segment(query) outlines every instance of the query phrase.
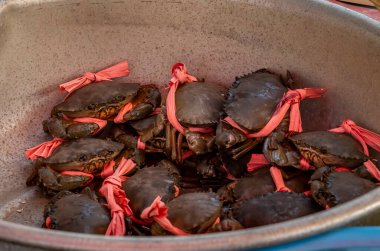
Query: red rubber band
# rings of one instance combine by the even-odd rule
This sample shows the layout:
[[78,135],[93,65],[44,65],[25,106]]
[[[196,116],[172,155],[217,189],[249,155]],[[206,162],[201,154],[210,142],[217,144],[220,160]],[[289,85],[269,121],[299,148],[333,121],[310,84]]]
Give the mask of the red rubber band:
[[104,166],[101,172],[100,176],[104,179],[105,179],[110,176],[114,173],[115,162],[116,161],[112,160],[111,161],[104,165]]
[[291,192],[291,190],[287,187],[285,185],[282,175],[281,170],[276,167],[272,166],[270,169],[270,173],[274,182],[276,187],[276,191],[281,192]]
[[124,61],[120,63],[100,71],[96,73],[86,72],[80,77],[68,82],[59,85],[59,89],[62,91],[67,91],[68,93],[72,93],[73,91],[91,83],[96,82],[104,81],[106,80],[110,81],[113,78],[128,76],[129,75],[128,62]]
[[39,157],[47,158],[48,157],[53,153],[55,149],[59,147],[64,141],[63,139],[58,138],[54,138],[53,140],[42,143],[32,148],[30,148],[25,151],[26,157],[26,158],[31,160],[35,160]]
[[141,136],[139,136],[137,140],[137,149],[141,150],[145,150],[146,148],[146,144],[145,143],[141,141]]
[[130,112],[133,108],[132,102],[131,104],[130,102],[128,103],[122,108],[114,119],[114,122],[117,123],[123,123],[125,122],[124,115]]
[[270,164],[265,157],[264,154],[252,154],[251,157],[250,161],[247,164],[247,170],[248,172],[252,172],[256,170],[269,165]]
[[125,225],[124,216],[125,215],[133,216],[133,212],[129,206],[129,201],[122,187],[122,182],[126,181],[128,177],[122,175],[124,175],[132,170],[136,165],[132,160],[123,158],[120,163],[118,167],[113,174],[105,179],[102,186],[98,191],[107,199],[107,205],[111,212],[111,221],[106,232],[106,235],[114,235],[121,236],[125,235],[126,229]]
[[289,132],[302,132],[302,124],[300,112],[300,101],[306,98],[318,98],[322,96],[326,91],[326,89],[320,88],[303,88],[305,89],[288,90],[284,95],[277,107],[274,113],[268,123],[258,132],[253,133],[249,133],[238,125],[235,121],[228,117],[224,120],[228,123],[233,127],[239,130],[245,134],[249,138],[254,138],[265,137],[269,135],[279,125],[289,109],[290,109],[290,115]]
[[[380,153],[380,135],[359,126],[355,124],[352,120],[346,119],[339,127],[329,130],[330,132],[341,133],[345,133],[349,134],[354,138],[362,145],[363,151],[366,156],[369,156],[369,152],[367,144]],[[368,159],[364,164],[373,177],[380,181],[380,171],[372,161]]]
[[88,173],[77,171],[64,171],[60,172],[61,175],[76,176],[85,176],[91,178],[83,184],[82,183],[81,187],[85,187],[86,186],[94,179],[94,175]]
[[167,217],[167,211],[168,209],[164,202],[161,201],[161,197],[157,196],[156,198],[149,207],[145,208],[142,212],[140,216],[141,219],[149,221],[152,220],[156,221],[158,224],[166,230],[175,235],[179,235],[181,236],[188,235],[190,234],[178,228],[173,225],[172,224]]

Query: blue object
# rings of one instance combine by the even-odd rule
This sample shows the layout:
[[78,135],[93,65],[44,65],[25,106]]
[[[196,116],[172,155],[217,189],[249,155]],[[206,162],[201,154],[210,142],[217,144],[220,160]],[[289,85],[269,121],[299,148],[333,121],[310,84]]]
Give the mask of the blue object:
[[275,246],[266,248],[256,249],[262,251],[308,251],[331,250],[337,250],[341,251],[345,250],[350,251],[369,250],[372,251],[376,250],[380,250],[380,227],[350,227],[336,230],[312,237],[293,242]]

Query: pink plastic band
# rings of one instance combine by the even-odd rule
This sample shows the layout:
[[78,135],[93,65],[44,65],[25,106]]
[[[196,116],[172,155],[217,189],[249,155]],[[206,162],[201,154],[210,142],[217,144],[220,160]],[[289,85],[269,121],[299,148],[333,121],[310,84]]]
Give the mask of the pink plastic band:
[[277,189],[276,191],[281,192],[291,192],[291,190],[287,187],[285,185],[282,175],[281,171],[276,167],[272,166],[270,169],[270,173]]
[[167,108],[167,116],[169,121],[173,127],[177,129],[180,133],[184,135],[185,133],[185,129],[179,122],[176,116],[176,109],[175,94],[179,84],[188,83],[192,82],[197,81],[197,78],[188,74],[185,64],[181,63],[178,63],[174,64],[171,71],[172,75],[172,78],[169,84],[169,93],[168,93],[166,102]]
[[184,160],[194,155],[194,152],[190,150],[187,151],[182,153],[182,160]]
[[334,169],[336,170],[334,171],[339,172],[351,172],[351,170],[345,167],[338,167]]
[[30,148],[25,151],[26,157],[28,159],[35,160],[39,157],[47,158],[48,157],[53,153],[55,149],[59,147],[64,141],[63,139],[58,138],[54,138],[53,140],[42,143],[32,148]]
[[247,164],[247,170],[248,172],[252,172],[256,170],[269,165],[270,164],[265,157],[264,154],[252,154],[251,157],[250,161]]
[[132,102],[131,104],[130,102],[128,103],[122,108],[114,119],[114,122],[117,123],[123,123],[125,122],[124,115],[131,111],[133,108]]
[[52,223],[51,218],[49,215],[47,218],[46,216],[45,222],[45,226],[49,229],[53,228],[52,227]]
[[76,176],[85,176],[91,178],[83,184],[82,183],[81,187],[85,187],[86,186],[94,179],[94,175],[88,173],[77,171],[64,171],[60,172],[61,175]]
[[305,89],[288,90],[284,95],[277,107],[274,113],[269,121],[259,132],[253,133],[248,134],[248,132],[240,127],[236,122],[231,122],[232,118],[225,119],[225,121],[235,128],[245,133],[248,138],[256,138],[265,137],[269,135],[279,125],[289,109],[290,109],[290,117],[289,132],[302,132],[302,124],[300,112],[300,101],[306,98],[318,98],[322,96],[326,91],[326,89],[320,88],[303,88]]
[[189,234],[182,230],[176,227],[168,220],[167,215],[167,211],[168,209],[164,202],[161,201],[161,197],[157,196],[156,198],[149,207],[145,208],[142,212],[140,218],[144,220],[153,220],[155,221],[166,230],[175,235],[189,235]]
[[141,150],[145,150],[146,148],[146,144],[145,143],[141,141],[141,137],[142,136],[138,137],[137,142],[137,149]]
[[132,170],[136,165],[132,160],[123,158],[120,163],[118,167],[113,174],[105,179],[102,186],[98,191],[107,199],[107,205],[111,212],[111,221],[107,230],[106,235],[112,235],[121,236],[125,235],[126,229],[125,225],[124,216],[125,215],[133,216],[133,212],[129,206],[129,202],[123,189],[122,188],[122,182],[126,181],[128,178],[124,175]]
[[73,91],[93,82],[98,82],[108,80],[108,81],[114,78],[127,76],[129,75],[128,62],[124,61],[120,63],[103,70],[96,73],[86,72],[85,72],[83,76],[73,80],[60,85],[59,84],[59,89],[62,91],[66,91],[69,93],[73,92]]
[[115,162],[116,161],[112,160],[111,161],[104,165],[104,166],[101,172],[100,176],[104,179],[105,179],[110,176],[114,173]]
[[[380,153],[380,135],[359,126],[355,124],[352,120],[346,119],[339,127],[329,130],[330,132],[341,133],[345,133],[349,134],[354,138],[362,145],[363,151],[366,156],[369,156],[369,152],[367,144]],[[367,160],[364,164],[373,177],[380,181],[380,172],[374,163],[373,164],[371,160]]]
[[303,192],[304,195],[310,197],[312,194],[310,190],[308,191]]
[[86,117],[84,118],[77,118],[73,119],[73,121],[83,123],[94,123],[98,125],[98,129],[92,132],[91,134],[96,134],[100,131],[107,125],[107,122],[108,121],[99,119]]

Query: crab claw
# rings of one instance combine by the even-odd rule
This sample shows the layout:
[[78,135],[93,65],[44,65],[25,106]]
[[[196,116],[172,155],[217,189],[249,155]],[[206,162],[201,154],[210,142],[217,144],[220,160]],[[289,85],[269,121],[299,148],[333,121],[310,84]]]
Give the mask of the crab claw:
[[218,126],[216,132],[216,145],[220,147],[221,148],[227,149],[232,147],[237,144],[243,142],[247,140],[247,138],[243,133],[236,129],[230,126],[223,122],[220,122]]

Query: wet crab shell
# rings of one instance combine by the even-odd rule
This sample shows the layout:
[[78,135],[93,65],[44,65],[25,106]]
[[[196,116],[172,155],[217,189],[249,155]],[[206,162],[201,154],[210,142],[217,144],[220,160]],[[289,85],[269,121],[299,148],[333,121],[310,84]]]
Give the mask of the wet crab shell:
[[127,197],[130,201],[129,204],[135,216],[139,217],[144,209],[150,206],[157,196],[160,196],[162,202],[166,203],[173,199],[177,192],[176,187],[179,187],[179,180],[180,176],[178,170],[174,164],[167,160],[162,160],[157,165],[150,167],[146,167],[140,170],[126,181],[122,185]]
[[176,92],[176,115],[180,123],[185,126],[211,126],[216,124],[220,118],[220,113],[223,109],[224,95],[223,89],[219,86],[214,84],[203,82],[196,82],[185,84],[180,86]]
[[[174,199],[167,204],[168,210],[168,215],[167,217],[174,226],[190,234],[197,234],[206,232],[215,222],[220,215],[222,205],[215,193],[186,193]],[[152,235],[161,235],[166,233],[156,222],[152,227]]]
[[245,202],[235,205],[233,212],[234,218],[240,222],[245,228],[254,227],[277,223],[293,219],[311,214],[320,211],[321,209],[317,203],[316,203],[310,198],[302,194],[285,192],[276,192],[264,196],[260,198],[254,198]]
[[154,123],[156,119],[156,116],[149,116],[149,117],[142,119],[128,122],[128,123],[136,132],[140,134],[141,133],[146,130],[154,126]]
[[230,117],[241,126],[252,131],[257,131],[263,128],[267,124],[281,99],[286,91],[286,89],[282,83],[281,77],[266,70],[260,70],[236,79],[229,89],[225,107],[225,111],[229,117]]
[[[248,176],[242,178],[237,181],[230,184],[218,190],[221,200],[225,203],[231,203],[245,201],[254,198],[262,196],[276,191],[276,187],[274,182],[271,176],[269,167],[264,167],[255,171]],[[310,174],[293,168],[287,167],[289,168],[281,168],[281,172],[286,186],[287,187],[294,192],[301,193],[309,190],[309,186]]]
[[311,190],[312,196],[321,206],[329,208],[343,203],[349,201],[366,193],[376,188],[376,184],[366,179],[359,177],[353,173],[349,172],[335,172],[333,168],[325,167],[321,168],[314,173],[311,179]]
[[[274,192],[277,189],[272,178],[268,167],[264,167],[254,172],[251,176],[245,177],[239,180],[236,184],[233,190],[233,194],[234,198],[238,201],[243,201],[248,200],[252,198],[262,196],[266,194]],[[282,168],[281,172],[283,176],[286,187],[287,187],[294,192],[299,193],[305,192],[309,187],[308,183],[311,176],[306,172],[299,171],[292,168]]]
[[350,168],[355,168],[363,164],[369,158],[363,153],[362,146],[357,141],[347,134],[341,134],[325,131],[313,131],[311,132],[306,132],[294,135],[289,138],[299,150],[302,156],[310,162],[310,164],[318,168],[325,166],[342,166]]
[[87,194],[75,194],[67,191],[63,191],[58,193],[46,207],[44,212],[45,218],[49,216],[51,224],[50,227],[52,229],[75,232],[93,234],[105,234],[110,222],[110,214],[107,209],[94,199],[89,197]]
[[87,85],[75,91],[63,102],[57,105],[53,109],[53,113],[62,113],[72,118],[87,117],[97,117],[96,115],[101,109],[109,107],[115,107],[115,112],[125,104],[129,102],[137,95],[140,85],[136,83],[126,83],[121,79],[111,81],[104,81]]
[[[64,171],[84,171],[88,173],[95,173],[101,171],[102,167],[101,163],[106,163],[117,156],[121,151],[123,149],[124,145],[120,143],[93,138],[84,138],[65,142],[54,151],[51,156],[43,160],[44,164],[59,172]],[[97,161],[98,165],[90,164]]]

